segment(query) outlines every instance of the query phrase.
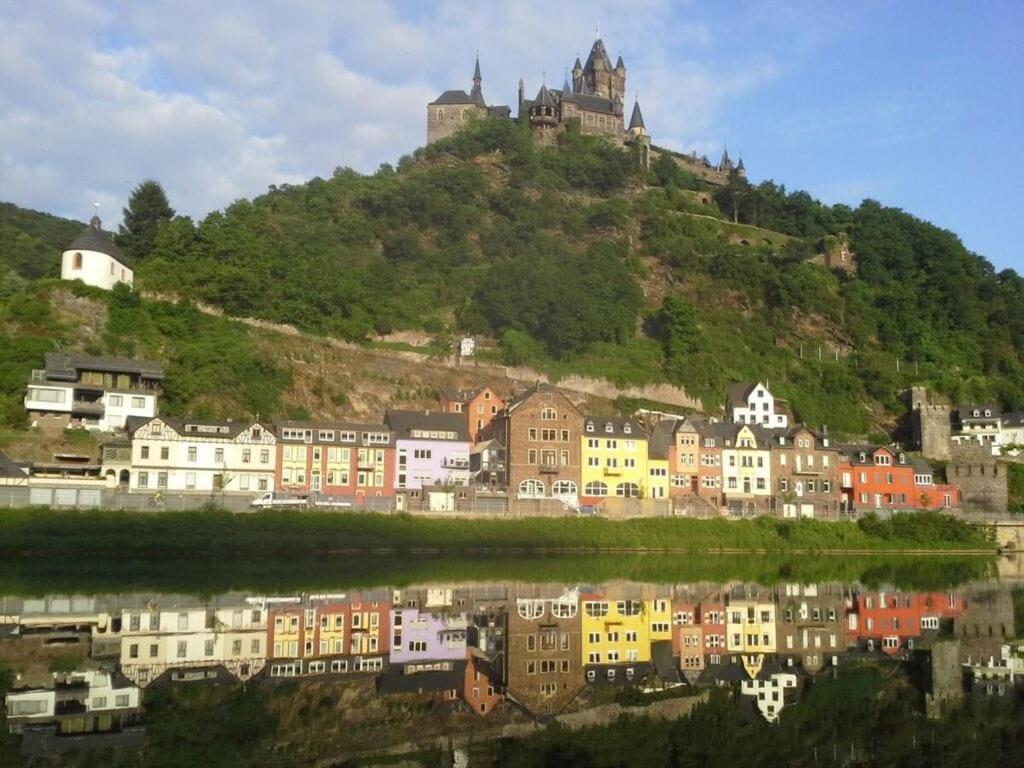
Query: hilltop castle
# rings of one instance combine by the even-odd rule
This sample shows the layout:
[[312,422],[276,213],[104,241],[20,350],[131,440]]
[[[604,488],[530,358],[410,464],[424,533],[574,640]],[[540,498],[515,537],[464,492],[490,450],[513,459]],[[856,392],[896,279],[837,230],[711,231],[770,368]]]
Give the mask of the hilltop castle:
[[[447,90],[427,105],[427,144],[452,135],[463,129],[471,119],[512,119],[528,122],[538,139],[545,143],[553,143],[556,133],[575,123],[582,134],[606,136],[618,143],[639,148],[644,162],[664,151],[652,147],[638,99],[634,103],[628,124],[624,121],[627,70],[621,55],[613,66],[603,41],[596,39],[584,64],[577,57],[571,72],[571,83],[567,77],[561,89],[542,86],[532,100],[527,98],[523,78],[519,79],[517,116],[513,119],[511,106],[488,105],[483,95],[479,56],[476,61],[470,91]],[[705,157],[672,153],[672,157],[684,168],[713,183],[725,183],[733,172],[745,177],[745,169],[742,158],[735,165],[726,150],[718,164],[714,165]]]

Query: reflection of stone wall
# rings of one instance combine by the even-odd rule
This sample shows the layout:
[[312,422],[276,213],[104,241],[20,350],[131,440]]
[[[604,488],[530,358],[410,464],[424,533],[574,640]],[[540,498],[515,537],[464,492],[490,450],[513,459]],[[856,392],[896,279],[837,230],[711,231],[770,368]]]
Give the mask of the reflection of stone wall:
[[960,643],[956,640],[942,640],[934,643],[931,650],[931,680],[930,691],[925,695],[927,717],[938,718],[942,716],[948,705],[963,700],[963,675],[960,660]]

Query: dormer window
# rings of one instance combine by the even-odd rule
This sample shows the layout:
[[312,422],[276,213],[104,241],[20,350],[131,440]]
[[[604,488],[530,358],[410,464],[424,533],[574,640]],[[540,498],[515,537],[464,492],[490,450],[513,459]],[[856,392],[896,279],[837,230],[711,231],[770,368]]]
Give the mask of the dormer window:
[[859,459],[862,463],[866,461],[866,453],[864,452],[860,452],[859,455]]
[[899,456],[899,462],[901,465],[906,463],[906,459],[905,455],[901,453]]
[[623,427],[623,432],[626,434],[631,434],[631,425],[627,424],[626,423]]
[[986,417],[990,417],[991,415],[991,411],[987,409],[985,411],[985,415]]
[[607,423],[605,427],[605,432],[611,434],[609,433],[613,433],[614,429],[613,425],[611,423]]
[[590,433],[594,432],[594,425],[591,421],[586,424],[586,430],[589,434]]
[[980,412],[978,409],[974,409],[976,410],[973,410],[973,415],[974,417],[978,417],[980,416]]

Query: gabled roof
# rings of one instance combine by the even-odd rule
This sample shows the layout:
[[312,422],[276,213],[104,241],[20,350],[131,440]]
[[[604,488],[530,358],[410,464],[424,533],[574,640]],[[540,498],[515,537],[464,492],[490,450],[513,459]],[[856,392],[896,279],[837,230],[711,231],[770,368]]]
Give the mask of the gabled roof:
[[735,405],[747,405],[747,399],[753,390],[758,386],[758,382],[742,382],[729,385],[726,392],[726,405],[727,409]]
[[93,216],[89,223],[67,247],[65,251],[86,250],[107,254],[126,266],[130,266],[128,261],[124,255],[108,234],[102,230],[99,216]]
[[634,106],[628,127],[630,129],[639,128],[643,129],[645,126],[638,100],[636,100]]
[[[1001,414],[1000,408],[994,404],[989,403],[987,404],[974,404],[957,407],[957,416],[961,423],[979,420],[987,421],[996,418],[1000,418]],[[978,416],[973,415],[974,410],[980,411]],[[986,409],[990,413],[989,417],[985,415]]]
[[463,414],[456,414],[432,411],[390,410],[386,412],[385,423],[396,432],[396,439],[411,439],[413,431],[453,433],[456,437],[452,438],[433,437],[426,439],[451,440],[465,442],[469,441],[466,422]]
[[438,106],[445,105],[467,105],[476,104],[475,100],[463,90],[445,90],[436,100],[429,104]]

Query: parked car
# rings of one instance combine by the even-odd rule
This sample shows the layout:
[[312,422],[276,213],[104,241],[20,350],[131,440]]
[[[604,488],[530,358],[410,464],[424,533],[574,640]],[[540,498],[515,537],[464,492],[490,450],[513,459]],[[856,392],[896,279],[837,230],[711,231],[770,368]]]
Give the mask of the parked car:
[[582,505],[577,508],[577,514],[583,516],[593,516],[599,514],[600,511],[600,507],[595,505]]
[[249,506],[260,508],[301,507],[307,506],[308,499],[305,495],[274,492],[267,492],[253,500]]
[[352,508],[352,503],[350,501],[326,494],[314,494],[309,497],[308,502],[309,506],[320,507],[345,508]]

